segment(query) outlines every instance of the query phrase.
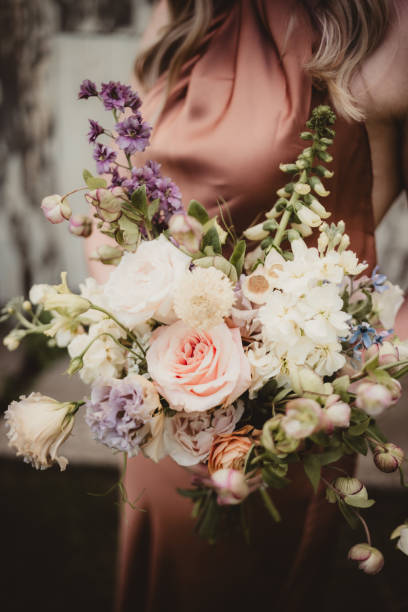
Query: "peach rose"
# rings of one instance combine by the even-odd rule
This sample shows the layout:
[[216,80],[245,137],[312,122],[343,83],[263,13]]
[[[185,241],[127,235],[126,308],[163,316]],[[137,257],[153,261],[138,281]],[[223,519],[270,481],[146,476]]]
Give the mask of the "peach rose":
[[214,440],[210,452],[208,462],[208,469],[210,474],[222,469],[231,469],[241,471],[243,470],[246,456],[253,443],[252,439],[246,435],[253,431],[252,427],[248,425],[230,434],[224,434],[218,435]]
[[146,355],[148,370],[159,391],[169,403],[172,409],[188,412],[198,412],[205,411],[220,405],[229,405],[243,393],[250,386],[250,365],[244,353],[239,330],[235,328],[230,328],[224,323],[216,326],[206,332],[200,332],[188,326],[181,320],[172,325],[159,327],[152,335],[150,347]]

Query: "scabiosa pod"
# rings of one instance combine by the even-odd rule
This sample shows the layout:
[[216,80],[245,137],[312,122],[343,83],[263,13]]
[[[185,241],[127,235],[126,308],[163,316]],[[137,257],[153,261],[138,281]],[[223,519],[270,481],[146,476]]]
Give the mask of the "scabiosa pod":
[[388,473],[396,471],[401,465],[404,459],[404,451],[398,446],[392,443],[387,443],[382,445],[377,445],[374,449],[373,453],[374,457],[374,462],[377,468],[383,472]]

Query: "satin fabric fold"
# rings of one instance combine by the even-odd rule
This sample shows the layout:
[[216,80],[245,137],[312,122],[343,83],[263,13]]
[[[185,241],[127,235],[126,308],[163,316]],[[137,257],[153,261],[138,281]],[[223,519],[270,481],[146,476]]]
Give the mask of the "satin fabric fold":
[[[172,177],[180,187],[185,205],[193,198],[202,202],[211,214],[218,214],[217,200],[225,200],[238,233],[271,207],[276,199],[276,191],[288,180],[278,167],[280,162],[292,162],[305,145],[298,137],[313,107],[327,101],[326,94],[314,87],[303,67],[311,55],[316,36],[303,3],[292,0],[242,0],[235,3],[232,9],[207,37],[204,50],[185,66],[159,120],[155,123],[150,147],[146,152],[135,156],[134,163],[141,164],[149,158],[161,162],[163,174]],[[293,466],[289,472],[293,481],[290,489],[273,492],[274,500],[285,520],[276,526],[256,500],[251,511],[254,532],[252,546],[248,547],[242,538],[226,538],[212,548],[193,533],[190,501],[178,496],[174,488],[189,486],[189,474],[167,458],[157,465],[139,456],[129,462],[127,485],[131,500],[144,490],[141,504],[147,513],[127,509],[121,532],[119,610],[144,610],[148,612],[200,610],[246,610],[258,601],[269,601],[272,609],[286,612],[304,609],[316,586],[326,574],[338,519],[336,508],[325,503],[323,489],[314,495],[301,467]],[[368,140],[364,125],[337,118],[335,144],[332,149],[334,177],[324,182],[332,194],[322,202],[332,213],[332,221],[344,220],[355,251],[372,266],[375,262],[374,225],[371,201],[372,173]],[[163,98],[163,77],[145,99],[142,110],[146,119],[152,122]],[[353,463],[351,459],[342,462],[352,472]]]

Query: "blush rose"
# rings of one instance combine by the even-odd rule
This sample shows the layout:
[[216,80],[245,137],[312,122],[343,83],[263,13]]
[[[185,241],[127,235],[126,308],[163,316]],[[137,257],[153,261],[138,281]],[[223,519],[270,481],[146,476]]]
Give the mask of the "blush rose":
[[146,355],[148,370],[159,391],[169,403],[172,409],[191,413],[205,411],[220,405],[229,405],[243,393],[250,385],[250,365],[244,353],[239,330],[235,328],[230,328],[224,323],[216,326],[206,332],[200,332],[188,326],[181,320],[172,325],[159,327],[152,336],[151,343]]

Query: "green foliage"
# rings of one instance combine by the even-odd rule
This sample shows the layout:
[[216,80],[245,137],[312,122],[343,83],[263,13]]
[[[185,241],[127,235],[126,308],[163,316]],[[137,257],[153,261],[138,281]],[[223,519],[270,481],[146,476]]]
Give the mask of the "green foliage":
[[244,263],[246,248],[246,242],[243,240],[239,240],[236,244],[234,248],[233,252],[230,258],[230,263],[235,267],[238,278],[242,272],[243,267]]
[[206,210],[202,204],[195,200],[191,200],[188,207],[187,211],[188,215],[192,216],[197,220],[203,225],[208,222],[210,218]]
[[106,180],[100,177],[94,177],[90,171],[86,169],[84,169],[83,174],[83,178],[88,188],[92,190],[100,188],[106,188],[107,184]]
[[202,243],[201,247],[204,252],[207,247],[211,247],[212,251],[211,255],[212,254],[217,254],[221,255],[222,249],[217,229],[212,225],[203,236]]

